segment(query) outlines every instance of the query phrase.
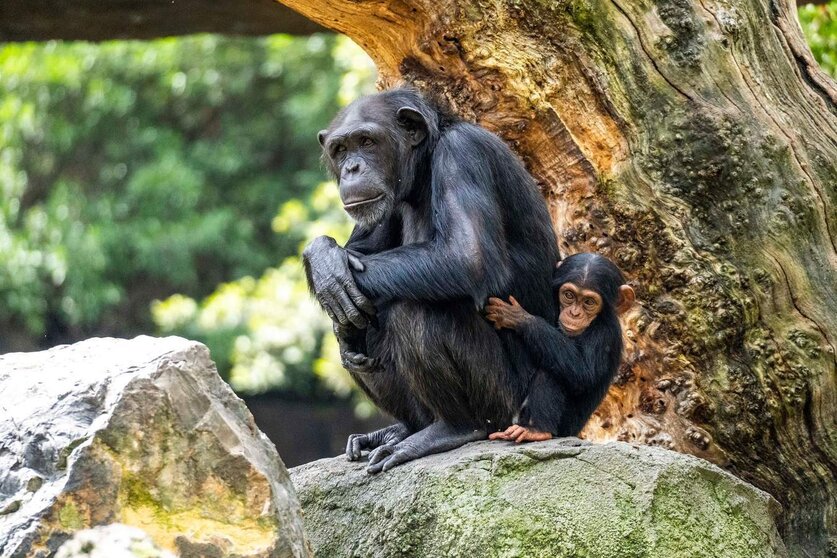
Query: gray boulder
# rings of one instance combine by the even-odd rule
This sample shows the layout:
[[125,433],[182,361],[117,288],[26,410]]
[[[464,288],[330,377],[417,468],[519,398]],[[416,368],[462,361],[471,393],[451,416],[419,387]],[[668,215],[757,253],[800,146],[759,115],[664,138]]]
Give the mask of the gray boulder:
[[728,558],[761,558],[787,556],[774,521],[780,506],[767,494],[703,460],[654,447],[638,447],[623,443],[590,445],[574,438],[520,446],[501,442],[478,442],[454,451],[424,458],[372,477],[365,472],[365,463],[349,463],[343,458],[327,459],[290,469],[305,515],[306,531],[319,557],[453,557]]
[[72,538],[61,546],[56,554],[56,558],[174,558],[174,554],[158,548],[146,533],[139,529],[121,524],[111,524],[78,531]]
[[139,337],[133,340],[95,339],[42,352],[0,355],[0,558],[50,557],[73,533],[92,526],[121,523],[143,529],[158,547],[186,556],[303,557],[312,554],[303,534],[299,505],[286,469],[270,441],[259,431],[245,405],[220,378],[205,346],[179,338]]

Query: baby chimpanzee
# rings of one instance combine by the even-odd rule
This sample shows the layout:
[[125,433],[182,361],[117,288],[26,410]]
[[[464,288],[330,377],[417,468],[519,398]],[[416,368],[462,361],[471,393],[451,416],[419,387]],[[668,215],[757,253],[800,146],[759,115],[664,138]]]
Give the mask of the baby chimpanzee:
[[559,263],[554,272],[552,285],[556,298],[558,324],[552,324],[539,317],[530,314],[511,296],[509,304],[498,298],[489,298],[485,316],[498,328],[511,328],[521,336],[530,355],[540,369],[533,378],[516,424],[503,431],[493,433],[488,437],[493,440],[513,440],[517,442],[548,440],[554,436],[576,436],[604,397],[621,362],[623,345],[621,330],[617,315],[630,308],[636,298],[633,289],[627,285],[621,272],[611,261],[597,254],[584,253],[570,256]]

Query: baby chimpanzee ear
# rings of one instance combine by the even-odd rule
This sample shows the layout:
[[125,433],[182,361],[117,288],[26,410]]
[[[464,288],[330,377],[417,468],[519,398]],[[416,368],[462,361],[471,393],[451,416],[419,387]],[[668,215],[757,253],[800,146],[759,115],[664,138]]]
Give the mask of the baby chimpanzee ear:
[[622,285],[619,289],[616,307],[617,313],[621,315],[622,314],[631,308],[635,300],[635,293],[632,287],[628,285]]
[[398,121],[407,131],[410,138],[410,142],[413,147],[417,146],[424,140],[427,135],[427,131],[428,127],[424,117],[420,112],[410,107],[405,106],[398,109],[397,114]]

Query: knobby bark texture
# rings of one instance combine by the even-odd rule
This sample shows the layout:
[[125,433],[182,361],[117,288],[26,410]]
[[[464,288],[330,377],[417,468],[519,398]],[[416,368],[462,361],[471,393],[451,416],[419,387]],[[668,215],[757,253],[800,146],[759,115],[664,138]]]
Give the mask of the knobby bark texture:
[[594,250],[613,258],[632,281],[640,302],[625,318],[626,362],[607,398],[583,433],[586,438],[657,444],[709,459],[773,494],[785,506],[784,535],[795,553],[812,556],[837,555],[837,168],[837,88],[817,66],[803,40],[792,3],[786,0],[347,0],[281,0],[314,21],[352,37],[377,61],[382,88],[407,82],[444,100],[459,114],[494,131],[514,147],[538,181],[552,213],[563,255]]

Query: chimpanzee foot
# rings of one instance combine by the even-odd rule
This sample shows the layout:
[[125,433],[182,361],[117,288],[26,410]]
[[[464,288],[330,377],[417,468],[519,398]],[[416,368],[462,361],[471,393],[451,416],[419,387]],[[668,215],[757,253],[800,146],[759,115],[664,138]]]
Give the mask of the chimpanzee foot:
[[394,446],[406,438],[410,435],[409,429],[403,423],[397,423],[388,427],[366,434],[353,434],[349,436],[346,448],[346,455],[349,461],[356,461],[360,459],[363,450],[373,450],[385,446]]
[[455,449],[469,442],[486,438],[486,431],[463,427],[455,427],[445,422],[436,422],[424,429],[408,437],[396,444],[380,448],[370,455],[370,463],[367,469],[368,473],[373,474],[388,470],[403,463],[432,454]]
[[548,432],[538,430],[532,427],[526,427],[519,425],[511,425],[505,431],[495,432],[489,435],[489,440],[498,440],[513,441],[518,444],[526,442],[545,441],[553,438],[552,434]]

